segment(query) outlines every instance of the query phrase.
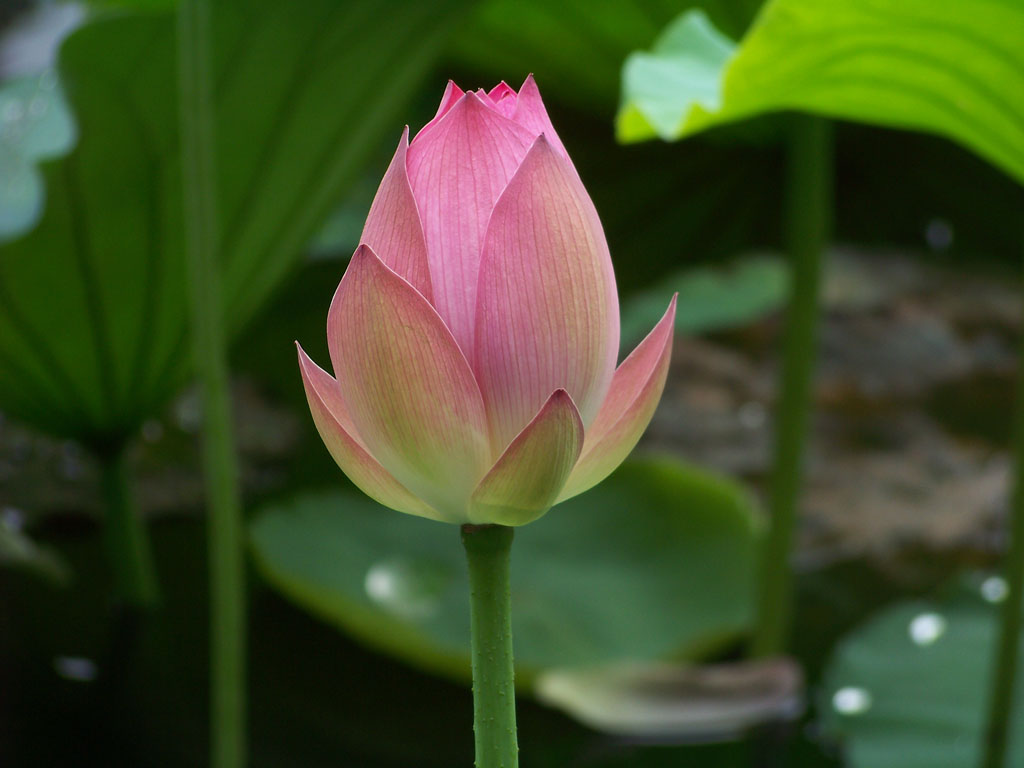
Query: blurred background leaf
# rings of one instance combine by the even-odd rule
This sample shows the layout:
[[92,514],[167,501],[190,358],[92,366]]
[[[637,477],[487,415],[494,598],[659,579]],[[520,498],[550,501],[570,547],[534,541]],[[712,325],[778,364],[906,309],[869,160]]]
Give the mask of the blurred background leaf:
[[41,3],[17,15],[5,30],[2,26],[4,19],[0,13],[0,243],[13,238],[36,224],[42,211],[45,195],[42,176],[36,167],[37,163],[66,153],[74,143],[75,127],[59,83],[55,66],[57,50],[64,37],[80,24],[85,12],[80,3]]
[[631,341],[639,341],[656,322],[664,311],[665,297],[677,292],[679,296],[675,327],[680,333],[695,334],[728,329],[749,323],[783,305],[788,292],[788,269],[782,258],[763,255],[743,258],[729,267],[717,268],[706,267],[680,271],[661,280],[649,288],[632,296],[622,309],[622,334],[624,347]]
[[[188,375],[182,278],[173,13],[144,11],[101,16],[75,32],[62,47],[60,68],[82,136],[73,154],[44,168],[50,201],[38,227],[0,252],[0,407],[41,428],[96,444],[118,442],[178,390]],[[387,131],[399,137],[398,115],[436,54],[459,3],[433,4],[311,1],[284,6],[264,0],[218,4],[214,20],[218,150],[227,320],[233,333],[241,328],[289,270],[320,223]]]
[[[998,613],[995,605],[1006,597],[1007,584],[999,576],[968,576],[935,599],[899,603],[879,613],[840,642],[824,674],[820,711],[825,727],[846,744],[850,768],[867,768],[893,764],[895,759],[902,768],[971,768],[979,764]],[[1018,716],[1012,719],[1011,751],[1006,765],[1024,765],[1024,719]],[[1018,680],[1017,697],[1024,696],[1024,680]],[[1024,654],[1024,635],[1019,646]]]
[[790,109],[889,126],[930,131],[963,144],[1019,180],[1024,181],[1024,104],[1008,95],[1024,92],[1024,49],[1019,43],[1024,24],[1024,5],[998,0],[965,3],[912,0],[889,7],[861,0],[823,4],[807,0],[771,0],[735,52],[698,11],[686,13],[667,28],[650,53],[634,53],[623,68],[623,104],[617,120],[618,136],[626,142],[652,138],[677,139],[711,126],[767,112]]
[[58,585],[66,585],[71,579],[70,569],[61,556],[49,548],[39,544],[31,538],[24,528],[25,520],[22,512],[13,508],[5,508],[0,511],[0,567],[22,569],[42,577]]
[[60,88],[53,73],[26,75],[4,84],[0,89],[0,177],[3,181],[0,185],[0,242],[27,230],[36,223],[42,211],[44,196],[43,182],[36,163],[63,154],[73,145],[75,132],[74,125]]
[[[747,629],[751,608],[753,561],[759,525],[750,498],[739,484],[666,458],[629,462],[598,488],[557,506],[539,521],[517,530],[512,566],[512,600],[518,682],[527,687],[540,670],[634,659],[701,658],[721,648]],[[304,497],[263,513],[250,528],[258,567],[268,581],[297,603],[366,642],[436,672],[466,678],[469,670],[468,587],[457,528],[393,513],[358,494],[332,493]]]
[[683,137],[687,118],[692,110],[702,109],[711,112],[721,109],[724,73],[737,48],[735,43],[716,29],[702,10],[691,10],[677,18],[659,35],[650,53],[632,53],[623,68],[624,103],[617,119],[620,139],[630,141],[657,137],[672,140]]

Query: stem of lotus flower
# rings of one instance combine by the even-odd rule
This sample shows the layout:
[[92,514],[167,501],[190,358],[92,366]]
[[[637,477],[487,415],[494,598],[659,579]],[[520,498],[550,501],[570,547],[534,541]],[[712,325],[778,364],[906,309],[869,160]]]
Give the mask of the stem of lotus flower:
[[132,478],[124,449],[120,448],[101,457],[101,483],[106,505],[106,519],[104,530],[109,557],[113,568],[119,597],[132,607],[147,608],[155,604],[159,596],[149,541],[133,492]]
[[210,568],[211,656],[211,765],[215,768],[241,768],[245,763],[245,609],[246,605],[243,532],[237,468],[231,417],[226,335],[224,330],[217,229],[211,28],[209,0],[180,0],[178,20],[180,112],[186,263],[191,338],[203,409],[203,463],[208,514],[208,556]]
[[509,572],[510,551],[513,538],[513,528],[499,525],[463,525],[462,539],[467,555],[470,588],[474,717],[476,768],[515,768],[518,764]]
[[1006,556],[1005,577],[1008,589],[1002,607],[1000,626],[990,680],[990,695],[982,765],[986,768],[1004,768],[1007,764],[1009,726],[1014,709],[1014,699],[1021,649],[1022,607],[1024,600],[1024,333],[1019,340],[1018,369],[1015,410],[1015,473],[1013,493],[1009,511],[1009,549]]
[[802,115],[796,117],[789,150],[786,223],[792,276],[791,293],[785,322],[779,403],[777,407],[774,461],[769,498],[770,523],[760,567],[758,612],[752,651],[755,656],[773,656],[784,650],[789,625],[792,599],[791,555],[802,476],[804,450],[811,406],[812,382],[816,352],[820,273],[830,225],[831,193],[831,128],[825,119]]

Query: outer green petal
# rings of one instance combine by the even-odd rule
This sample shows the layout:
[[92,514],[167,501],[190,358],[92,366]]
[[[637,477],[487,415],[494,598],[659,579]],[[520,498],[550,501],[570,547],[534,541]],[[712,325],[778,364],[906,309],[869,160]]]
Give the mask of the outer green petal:
[[341,469],[358,488],[379,503],[401,512],[434,519],[442,519],[437,512],[406,489],[372,457],[360,440],[349,415],[337,383],[333,377],[314,363],[297,343],[299,363],[308,403],[317,429],[329,452]]
[[555,391],[533,419],[511,443],[482,481],[472,496],[470,516],[473,523],[493,523],[516,526],[530,522],[544,514],[555,502],[580,454],[584,438],[583,424],[573,400],[564,389]]
[[482,397],[466,360],[438,313],[417,290],[383,263],[367,245],[359,246],[334,297],[328,319],[328,342],[335,374],[352,420],[365,447],[396,480],[452,522],[466,522],[468,499],[491,461]]
[[617,369],[608,393],[594,421],[588,429],[582,454],[558,500],[563,501],[592,487],[609,475],[632,451],[653,416],[662,395],[671,357],[676,303],[674,296],[668,309],[657,325]]

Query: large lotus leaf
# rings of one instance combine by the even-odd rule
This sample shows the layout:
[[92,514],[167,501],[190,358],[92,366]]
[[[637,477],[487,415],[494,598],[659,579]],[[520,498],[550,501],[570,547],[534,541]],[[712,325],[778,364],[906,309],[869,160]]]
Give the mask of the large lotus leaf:
[[[901,768],[972,768],[979,765],[999,612],[995,604],[1006,597],[1007,585],[998,577],[970,579],[944,600],[904,602],[882,612],[842,641],[826,669],[821,710],[826,728],[845,743],[850,768],[878,768],[897,765]],[[1011,749],[1006,766],[1024,765],[1024,716],[1012,718]],[[1024,703],[1024,678],[1018,680],[1016,700]],[[1019,650],[1024,655],[1024,635]]]
[[[734,482],[663,458],[627,463],[602,485],[558,506],[541,519],[516,530],[512,556],[512,597],[517,670],[520,682],[528,684],[539,670],[629,659],[695,658],[744,631],[751,620],[753,567],[758,527],[749,496]],[[435,671],[463,678],[469,671],[468,585],[458,528],[389,511],[359,494],[336,492],[302,497],[264,513],[252,524],[251,535],[258,568],[270,583],[299,604],[372,645]]]
[[1024,181],[1024,101],[1016,95],[1024,93],[1024,4],[1014,0],[903,0],[897,4],[878,0],[770,0],[738,47],[725,38],[699,12],[686,13],[669,26],[650,52],[634,53],[626,62],[623,73],[623,104],[617,119],[618,136],[625,142],[653,138],[678,139],[709,127],[769,112],[793,109],[862,122],[933,132],[961,143],[1017,179]]
[[[48,431],[94,443],[121,438],[180,387],[189,370],[183,278],[174,13],[167,10],[108,13],[71,34],[60,51],[60,70],[79,128],[80,142],[70,156],[43,166],[48,199],[41,223],[29,234],[0,251],[0,407]],[[441,3],[312,0],[278,3],[266,0],[214,3],[213,26],[219,209],[227,323],[237,332],[281,279],[372,148],[398,141],[401,109],[437,51],[457,7],[456,1]]]

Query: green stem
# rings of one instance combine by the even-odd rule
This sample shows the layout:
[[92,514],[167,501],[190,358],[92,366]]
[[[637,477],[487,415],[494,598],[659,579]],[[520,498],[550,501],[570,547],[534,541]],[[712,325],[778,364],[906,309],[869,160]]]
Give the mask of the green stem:
[[106,505],[106,519],[104,530],[109,558],[113,569],[119,597],[129,606],[141,608],[152,607],[158,600],[158,589],[148,536],[133,494],[132,480],[124,448],[119,449],[100,457],[102,490]]
[[509,562],[513,531],[510,527],[494,525],[463,525],[462,539],[467,555],[471,600],[472,663],[476,768],[516,768],[518,764],[509,575]]
[[770,523],[760,566],[758,614],[752,651],[755,656],[769,656],[782,652],[786,646],[792,599],[791,555],[802,476],[804,451],[812,398],[812,383],[817,344],[817,326],[821,264],[830,226],[831,188],[831,132],[829,124],[821,118],[801,115],[796,118],[789,149],[786,216],[788,247],[791,259],[791,295],[786,317],[779,402],[777,407],[774,461],[769,498]]
[[1024,599],[1024,333],[1019,342],[1014,429],[1015,433],[1014,486],[1009,515],[1009,549],[1006,556],[1005,575],[1008,591],[1002,607],[1001,621],[992,671],[990,694],[982,765],[986,768],[1004,768],[1007,764],[1009,725],[1014,708],[1014,696],[1020,653],[1022,618],[1022,603]]
[[179,12],[179,72],[182,160],[188,289],[194,361],[203,403],[203,462],[208,510],[208,555],[210,566],[211,658],[211,765],[215,768],[239,768],[246,763],[245,710],[245,580],[242,524],[237,462],[232,436],[226,335],[224,331],[217,229],[209,4],[207,0],[181,0]]

